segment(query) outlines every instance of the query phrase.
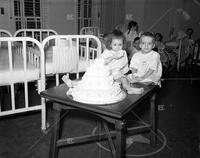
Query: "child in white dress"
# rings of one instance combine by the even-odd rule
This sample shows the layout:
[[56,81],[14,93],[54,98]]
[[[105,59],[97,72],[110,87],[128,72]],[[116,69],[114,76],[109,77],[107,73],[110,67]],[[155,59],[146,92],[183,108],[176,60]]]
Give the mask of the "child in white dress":
[[125,50],[123,50],[124,36],[122,32],[118,30],[114,30],[110,37],[110,45],[104,51],[100,57],[104,59],[105,63],[109,67],[114,78],[117,82],[121,83],[123,88],[127,91],[128,94],[139,94],[143,92],[143,89],[131,87],[130,83],[126,76],[124,75],[129,71],[128,64],[128,60],[127,55]]
[[142,34],[140,38],[140,46],[141,50],[134,54],[131,60],[130,67],[132,74],[129,75],[131,82],[140,82],[145,83],[147,84],[152,83],[160,85],[160,80],[162,73],[162,67],[159,53],[156,52],[151,49],[153,49],[155,45],[155,41],[154,36],[153,34],[149,32],[146,32]]

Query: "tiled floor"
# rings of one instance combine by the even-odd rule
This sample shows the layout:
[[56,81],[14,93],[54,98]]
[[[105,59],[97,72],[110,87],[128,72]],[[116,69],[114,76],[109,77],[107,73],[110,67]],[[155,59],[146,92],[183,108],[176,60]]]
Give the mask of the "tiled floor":
[[[157,97],[158,99],[158,127],[160,132],[159,135],[158,145],[156,147],[152,147],[148,144],[139,142],[142,140],[140,136],[134,139],[129,139],[130,146],[127,146],[127,157],[168,158],[196,158],[200,157],[200,96],[198,91],[200,90],[200,81],[196,80],[192,82],[186,78],[183,78],[182,75],[170,73],[165,79],[162,84],[162,86]],[[40,112],[34,112],[21,115],[1,118],[0,123],[0,158],[46,158],[48,157],[51,128],[47,134],[43,133],[40,129]],[[60,149],[59,158],[64,158],[68,157],[73,158],[85,157],[90,158],[110,158],[112,157],[105,143],[100,144],[92,143],[90,144]],[[63,126],[63,131],[67,131],[66,127],[71,130],[71,135],[78,135],[88,133],[94,133],[99,124],[94,118],[85,117],[85,114],[79,113],[72,113],[71,116],[77,116],[75,117],[66,117]],[[48,118],[51,125],[53,124],[51,110],[49,107],[48,112]],[[144,109],[144,116],[140,116],[140,121],[145,120],[145,112],[150,109]],[[148,138],[146,134],[144,134],[144,138]]]

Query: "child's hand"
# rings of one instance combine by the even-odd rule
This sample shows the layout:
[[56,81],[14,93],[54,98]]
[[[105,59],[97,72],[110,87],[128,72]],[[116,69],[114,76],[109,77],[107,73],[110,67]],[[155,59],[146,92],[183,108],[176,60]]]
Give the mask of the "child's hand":
[[135,80],[138,82],[142,81],[144,78],[145,77],[139,76],[135,76]]
[[118,59],[124,56],[124,52],[122,51],[117,52],[114,56],[114,59]]
[[139,82],[143,80],[145,78],[142,76],[137,76],[136,74],[132,74],[132,82],[134,83],[135,82]]

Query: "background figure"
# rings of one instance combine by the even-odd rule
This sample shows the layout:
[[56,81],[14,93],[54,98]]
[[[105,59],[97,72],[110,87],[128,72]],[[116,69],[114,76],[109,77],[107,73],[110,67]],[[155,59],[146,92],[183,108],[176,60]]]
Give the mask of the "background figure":
[[127,50],[127,55],[130,56],[131,56],[132,50],[133,45],[132,45],[135,38],[138,37],[139,37],[138,30],[138,23],[134,21],[130,21],[128,24],[128,28],[127,29],[124,33],[125,39],[126,40],[125,47],[126,52]]
[[194,46],[194,39],[193,41],[192,36],[194,32],[195,31],[191,28],[187,28],[186,31],[187,37],[188,35],[190,46],[191,51],[192,50]]
[[102,52],[107,48],[110,43],[109,40],[109,36],[111,36],[111,33],[105,33],[101,39],[102,47]]
[[186,34],[187,34],[189,39],[192,39],[192,35],[194,31],[192,28],[187,28],[186,30]]
[[130,47],[130,54],[129,52],[128,57],[129,61],[130,61],[133,55],[140,50],[139,44],[140,40],[140,38],[138,37],[136,37],[133,42],[132,47]]
[[125,36],[126,41],[134,41],[135,38],[139,36],[138,31],[138,23],[134,21],[130,21],[128,24],[128,28],[125,32],[124,34]]
[[155,33],[155,48],[152,50],[158,51],[156,52],[161,52],[165,47],[165,46],[163,42],[163,37],[161,33]]

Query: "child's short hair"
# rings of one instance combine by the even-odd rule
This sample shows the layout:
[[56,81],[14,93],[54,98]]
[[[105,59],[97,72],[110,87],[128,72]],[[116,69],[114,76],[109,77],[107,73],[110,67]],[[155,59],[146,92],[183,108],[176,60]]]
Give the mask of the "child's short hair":
[[141,37],[136,37],[133,42],[135,42],[141,39],[139,38]]
[[129,33],[132,27],[136,27],[136,31],[138,31],[138,23],[137,22],[132,20],[132,22],[131,20],[128,24],[128,31],[129,29],[128,33]]
[[110,47],[110,46],[113,39],[122,39],[123,43],[124,43],[125,38],[123,32],[119,30],[115,30],[117,29],[113,30],[113,32],[106,37],[108,38],[107,41],[105,43],[106,48],[109,50],[113,49]]
[[142,37],[146,36],[149,37],[151,37],[154,44],[155,40],[155,37],[153,33],[149,32],[145,32],[141,34],[140,39],[141,41]]
[[[158,41],[162,42],[163,38],[162,34],[160,33],[155,33],[155,40]],[[158,40],[158,38],[159,38],[159,39]]]

